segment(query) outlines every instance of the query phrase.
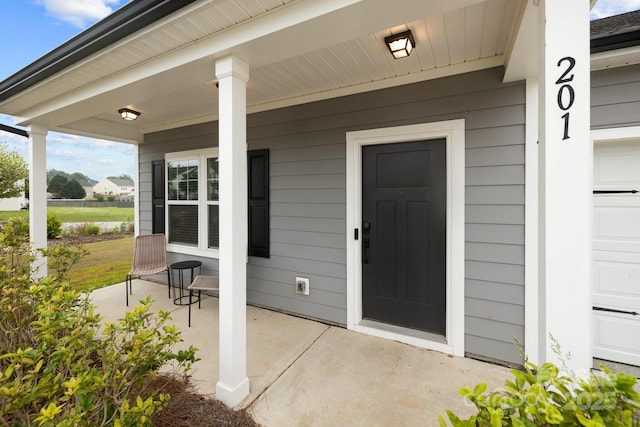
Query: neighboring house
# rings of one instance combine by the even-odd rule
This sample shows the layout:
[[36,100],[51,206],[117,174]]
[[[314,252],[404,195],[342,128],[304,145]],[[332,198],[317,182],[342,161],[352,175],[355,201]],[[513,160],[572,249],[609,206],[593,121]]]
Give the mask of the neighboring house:
[[27,197],[25,197],[26,193],[23,191],[20,196],[16,197],[8,198],[0,198],[0,211],[17,211],[27,209],[29,208],[29,201]]
[[98,182],[99,181],[91,180],[77,180],[78,182],[82,187],[85,190],[86,196],[84,197],[89,198],[93,198],[94,196],[94,187]]
[[[217,398],[233,406],[247,394],[245,301],[446,353],[514,364],[522,363],[513,339],[519,339],[532,362],[555,361],[550,333],[572,354],[571,369],[589,369],[595,356],[640,366],[639,321],[628,313],[639,311],[640,230],[636,219],[640,207],[634,193],[591,194],[595,190],[626,191],[640,187],[637,164],[640,155],[640,52],[636,28],[638,13],[610,19],[602,33],[594,23],[594,53],[589,53],[589,1],[461,0],[281,0],[275,1],[135,0],[0,84],[0,112],[20,117],[19,125],[28,126],[35,162],[42,160],[48,130],[129,142],[137,145],[137,230],[143,234],[162,231],[167,237],[170,262],[194,258],[203,262],[203,273],[220,275],[221,356]],[[384,38],[411,29],[416,46],[407,58],[393,59]],[[42,206],[46,184],[35,182],[32,193],[32,222],[47,222],[35,205]],[[44,246],[46,228],[32,229],[32,241]]]
[[16,197],[10,198],[0,199],[0,211],[20,211],[18,210],[28,209],[29,203],[28,199],[24,197]]
[[95,195],[129,196],[133,194],[135,190],[135,186],[134,181],[130,179],[112,178],[106,178],[99,181],[94,185],[92,190]]

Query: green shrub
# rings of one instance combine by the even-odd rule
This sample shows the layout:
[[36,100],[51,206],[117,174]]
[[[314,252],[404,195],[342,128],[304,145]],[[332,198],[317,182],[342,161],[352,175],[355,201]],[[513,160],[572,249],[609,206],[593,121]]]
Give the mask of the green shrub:
[[78,224],[70,228],[68,234],[70,235],[74,235],[83,236],[88,234],[87,232],[87,228],[88,224],[86,223],[81,223],[83,224]]
[[102,195],[96,195],[95,197],[98,202],[103,202],[104,200],[104,196]]
[[98,225],[94,224],[87,224],[85,229],[87,234],[90,235],[98,235],[100,232],[100,228]]
[[124,234],[128,233],[130,234],[134,232],[134,226],[133,222],[129,221],[123,221],[125,222],[121,222],[119,228],[119,232]]
[[11,220],[0,231],[0,425],[15,426],[151,426],[151,415],[166,406],[169,396],[157,393],[157,385],[152,386],[160,367],[173,366],[175,374],[186,374],[195,360],[195,348],[174,352],[172,346],[181,341],[179,329],[167,323],[170,319],[168,312],[162,312],[156,317],[149,313],[150,299],[144,301],[115,323],[102,323],[88,297],[70,289],[66,276],[69,266],[82,255],[60,245],[42,251],[56,267],[55,273],[44,279],[31,278],[30,263],[35,257],[29,245],[29,237],[22,220]]
[[[481,383],[472,388],[467,386],[458,390],[460,394],[471,401],[477,409],[477,414],[467,419],[461,419],[451,411],[447,411],[448,419],[454,427],[501,426],[531,427],[540,426],[583,426],[596,427],[635,426],[639,424],[633,414],[640,409],[640,395],[633,389],[638,379],[623,373],[614,373],[602,367],[602,372],[591,373],[587,378],[579,378],[572,374],[562,374],[559,368],[550,362],[538,366],[527,361],[523,371],[512,369],[513,381],[507,380],[503,388],[492,392],[487,392],[487,384]],[[444,418],[439,415],[439,424],[443,427],[448,425]]]
[[60,219],[53,215],[47,215],[47,239],[53,239],[61,235],[62,231],[62,223]]
[[116,200],[116,196],[112,195],[108,195],[107,197],[107,201],[112,202]]

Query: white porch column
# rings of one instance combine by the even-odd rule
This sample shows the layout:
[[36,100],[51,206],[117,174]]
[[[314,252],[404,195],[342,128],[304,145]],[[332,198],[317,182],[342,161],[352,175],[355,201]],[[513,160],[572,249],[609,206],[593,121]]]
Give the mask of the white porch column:
[[591,248],[592,147],[590,136],[590,67],[589,44],[589,0],[540,0],[539,20],[541,41],[539,45],[540,71],[540,158],[540,275],[540,361],[559,362],[551,348],[550,333],[559,343],[563,353],[570,352],[572,357],[567,367],[577,371],[591,367]]
[[[30,238],[33,249],[43,248],[47,248],[47,190],[46,167],[46,136],[49,130],[43,126],[34,124],[29,126],[29,183],[30,187],[29,194],[29,210]],[[47,274],[47,265],[46,258],[38,255],[32,266],[35,271],[33,277],[45,277]]]
[[215,69],[219,84],[219,163],[220,183],[219,187],[220,217],[219,277],[220,281],[219,304],[219,342],[220,354],[219,381],[216,388],[217,398],[230,407],[236,406],[249,392],[249,380],[246,374],[246,300],[247,220],[247,168],[246,145],[246,83],[249,78],[249,65],[232,55],[216,61]]

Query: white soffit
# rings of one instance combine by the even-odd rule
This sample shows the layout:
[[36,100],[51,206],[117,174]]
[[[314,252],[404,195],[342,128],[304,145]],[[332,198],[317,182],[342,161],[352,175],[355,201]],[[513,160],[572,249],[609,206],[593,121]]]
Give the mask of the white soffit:
[[[520,19],[522,0],[397,0],[393,2],[386,0],[227,0],[199,2],[182,10],[168,21],[155,24],[64,72],[26,91],[3,105],[23,117],[22,123],[39,122],[59,131],[105,137],[110,124],[130,128],[129,140],[138,140],[143,133],[212,120],[217,117],[217,93],[213,69],[216,58],[234,53],[251,65],[251,78],[248,84],[248,111],[259,111],[435,78],[503,65]],[[385,36],[408,28],[413,31],[417,45],[411,56],[402,60],[393,60],[383,42]],[[116,113],[121,106],[128,106],[144,113],[135,122],[123,123]],[[126,132],[117,131],[117,136],[121,140]]]
[[618,49],[611,51],[596,53],[591,55],[591,69],[592,71],[638,64],[640,64],[640,46],[627,47],[629,48]]

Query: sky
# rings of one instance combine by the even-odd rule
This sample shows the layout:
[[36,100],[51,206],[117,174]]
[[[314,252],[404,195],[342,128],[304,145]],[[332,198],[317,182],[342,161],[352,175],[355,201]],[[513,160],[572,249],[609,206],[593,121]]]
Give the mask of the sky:
[[[0,48],[0,81],[10,76],[104,17],[126,4],[130,0],[0,0],[0,38],[3,42]],[[69,173],[80,172],[93,179],[100,180],[108,176],[118,176],[122,174],[134,175],[134,145],[50,132],[47,138],[47,169],[57,169]],[[591,19],[597,19],[629,11],[640,10],[640,0],[599,0],[591,12]],[[28,160],[28,139],[0,130],[0,142],[6,142],[11,150],[17,151]],[[0,114],[0,123],[13,126],[14,122],[12,117]]]
[[[0,46],[0,82],[12,75],[125,4],[130,0],[0,0],[0,38],[3,42]],[[47,136],[47,170],[54,169],[70,173],[80,172],[95,180],[100,180],[109,176],[118,176],[125,174],[134,177],[134,161],[135,145],[50,132]],[[0,131],[0,142],[6,142],[9,149],[18,152],[28,161],[28,139],[6,132]],[[13,117],[0,114],[0,123],[11,126],[15,125]]]

